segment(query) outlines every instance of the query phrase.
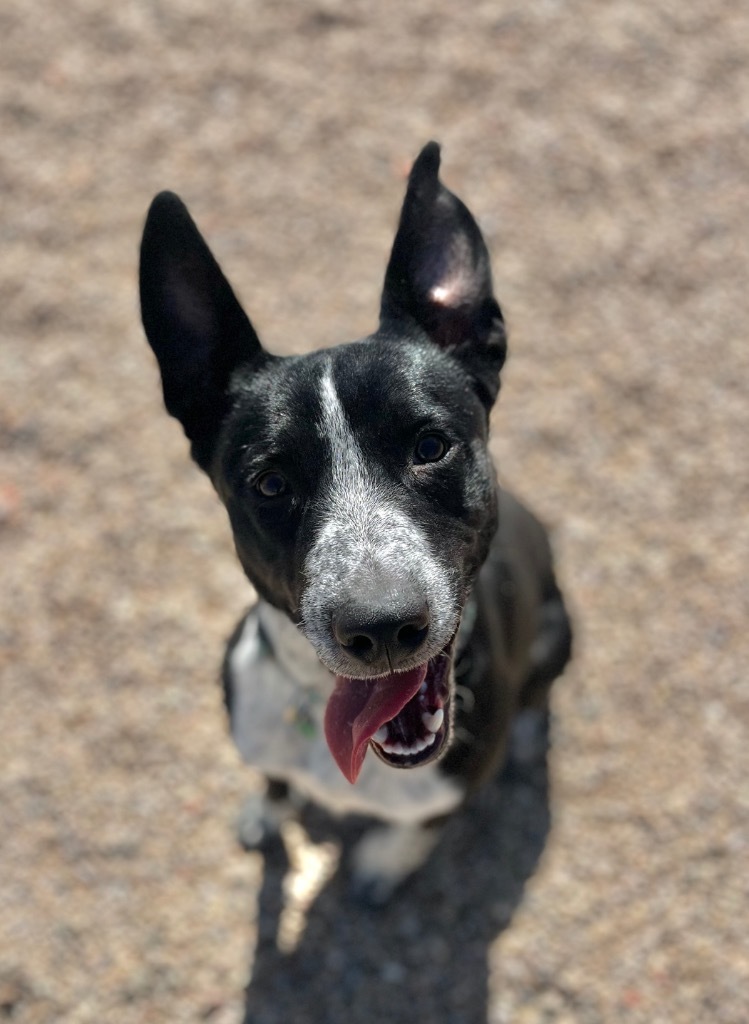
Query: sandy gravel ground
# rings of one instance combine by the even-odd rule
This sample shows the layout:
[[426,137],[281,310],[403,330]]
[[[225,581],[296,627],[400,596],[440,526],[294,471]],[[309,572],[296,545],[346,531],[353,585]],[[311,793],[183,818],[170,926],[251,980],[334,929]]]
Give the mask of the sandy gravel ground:
[[[741,1024],[749,1019],[749,688],[747,677],[749,202],[749,6],[738,1],[646,3],[642,0],[444,3],[262,0],[4,1],[0,7],[0,436],[1,692],[0,1019],[35,1024],[296,1022]],[[285,886],[283,853],[243,855],[233,839],[238,808],[256,782],[229,744],[215,676],[222,643],[250,595],[234,561],[223,513],[162,409],[156,369],[139,327],[134,279],[139,233],[150,197],[165,186],[184,194],[271,348],[295,352],[369,331],[410,159],[431,136],[444,143],[444,178],[476,211],[489,241],[513,343],[493,444],[503,477],[554,527],[561,574],[578,622],[577,662],[556,691],[551,757],[509,772],[453,825],[429,867],[395,905],[378,914],[353,908],[339,870],[302,921],[303,885]],[[342,830],[310,820],[311,845],[293,858],[322,877]]]

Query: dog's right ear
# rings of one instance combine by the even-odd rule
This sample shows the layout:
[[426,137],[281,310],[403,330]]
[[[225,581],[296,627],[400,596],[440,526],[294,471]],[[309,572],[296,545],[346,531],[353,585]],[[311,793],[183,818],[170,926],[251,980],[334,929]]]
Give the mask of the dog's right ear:
[[463,202],[443,185],[439,178],[440,146],[432,141],[423,148],[412,168],[398,228],[386,273],[381,306],[381,326],[418,327],[440,348],[448,349],[464,364],[474,377],[479,395],[488,407],[494,402],[499,388],[499,374],[506,356],[506,336],[502,313],[493,292],[489,253],[477,223]]
[[192,446],[193,458],[207,470],[221,424],[230,407],[229,383],[233,372],[239,366],[260,361],[264,354],[254,329],[182,201],[174,193],[162,192],[152,202],[145,225],[140,254],[140,290],[142,319],[146,335],[160,365],[165,404],[169,413],[179,419]]

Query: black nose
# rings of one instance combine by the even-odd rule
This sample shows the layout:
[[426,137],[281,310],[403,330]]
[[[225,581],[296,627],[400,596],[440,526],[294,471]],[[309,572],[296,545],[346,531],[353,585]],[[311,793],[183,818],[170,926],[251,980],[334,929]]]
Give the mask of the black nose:
[[429,629],[429,610],[426,602],[418,599],[407,602],[398,602],[396,607],[373,606],[371,602],[349,600],[335,612],[332,623],[334,635],[342,651],[351,658],[374,669],[383,671],[394,670],[415,654],[424,645]]

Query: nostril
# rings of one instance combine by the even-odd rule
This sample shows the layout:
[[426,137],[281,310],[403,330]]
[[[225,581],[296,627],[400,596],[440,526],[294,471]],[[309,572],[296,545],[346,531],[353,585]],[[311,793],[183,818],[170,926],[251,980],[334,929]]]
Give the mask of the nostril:
[[364,605],[351,601],[335,611],[331,618],[332,632],[340,651],[346,658],[377,668],[389,667],[392,671],[422,648],[428,636],[430,622],[428,608],[414,603],[399,612],[373,603]]
[[356,657],[361,658],[370,653],[374,646],[372,639],[364,634],[357,634],[346,639],[342,644],[352,654]]
[[420,647],[426,638],[428,630],[428,625],[420,626],[410,623],[401,627],[397,635],[397,639],[400,645],[409,650],[414,651]]

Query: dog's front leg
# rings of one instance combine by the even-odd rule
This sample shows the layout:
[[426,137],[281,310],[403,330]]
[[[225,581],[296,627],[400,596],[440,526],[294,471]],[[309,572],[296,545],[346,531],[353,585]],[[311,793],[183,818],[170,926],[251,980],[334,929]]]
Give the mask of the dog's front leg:
[[284,782],[268,778],[265,791],[256,793],[247,798],[240,812],[237,828],[239,842],[247,850],[259,849],[279,836],[281,828],[284,822],[296,816],[297,810],[294,804],[289,786]]
[[369,905],[380,906],[386,903],[401,884],[424,863],[436,844],[441,832],[442,819],[425,824],[398,824],[372,827],[356,845],[352,853],[352,888],[354,897]]

